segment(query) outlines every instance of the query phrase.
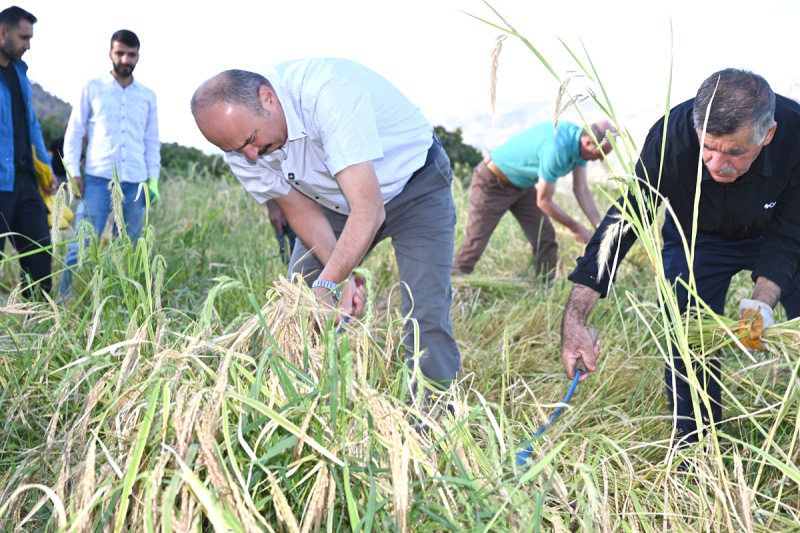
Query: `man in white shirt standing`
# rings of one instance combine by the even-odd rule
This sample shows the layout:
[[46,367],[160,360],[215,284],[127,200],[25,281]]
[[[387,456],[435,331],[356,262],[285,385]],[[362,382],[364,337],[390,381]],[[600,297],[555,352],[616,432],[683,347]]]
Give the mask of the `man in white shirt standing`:
[[[446,388],[460,373],[460,355],[452,333],[450,269],[454,246],[455,209],[450,188],[452,177],[449,159],[419,109],[385,78],[357,63],[348,60],[319,58],[286,62],[267,69],[264,75],[238,70],[225,71],[201,84],[192,99],[192,112],[201,131],[208,140],[226,152],[227,161],[246,190],[261,203],[275,199],[298,237],[288,270],[303,273],[319,299],[335,307],[341,296],[341,310],[357,316],[363,309],[363,293],[352,280],[352,271],[379,241],[391,237],[400,273],[403,313],[419,322],[420,368],[425,377]],[[413,323],[407,323],[405,345],[414,346]]]
[[[120,30],[112,34],[110,56],[113,69],[108,75],[91,80],[84,85],[80,99],[73,108],[65,135],[64,158],[67,169],[74,180],[82,199],[77,209],[76,228],[81,221],[89,219],[98,236],[102,233],[111,210],[111,192],[109,186],[116,174],[124,196],[123,214],[126,231],[133,243],[141,235],[145,205],[144,193],[138,190],[145,181],[152,205],[159,200],[158,181],[161,165],[156,102],[156,97],[153,91],[134,80],[133,71],[139,59],[140,40],[130,30]],[[65,264],[69,269],[77,264],[78,242],[69,245]],[[63,273],[60,291],[63,296],[69,293],[72,276],[71,269]],[[88,136],[85,165],[85,172],[81,172],[80,163],[84,136]]]

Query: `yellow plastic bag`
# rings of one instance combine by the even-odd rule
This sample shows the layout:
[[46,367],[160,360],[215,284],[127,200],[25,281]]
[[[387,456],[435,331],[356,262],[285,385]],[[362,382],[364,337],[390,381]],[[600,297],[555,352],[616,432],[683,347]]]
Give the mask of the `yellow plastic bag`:
[[[39,190],[48,211],[48,226],[53,227],[52,218],[52,214],[54,207],[54,196],[45,194],[44,189],[51,186],[53,177],[51,167],[43,162],[37,157],[35,148],[32,144],[32,150],[35,169],[39,186]],[[74,217],[74,213],[68,206],[64,206],[59,228],[64,229],[68,227],[69,223]]]

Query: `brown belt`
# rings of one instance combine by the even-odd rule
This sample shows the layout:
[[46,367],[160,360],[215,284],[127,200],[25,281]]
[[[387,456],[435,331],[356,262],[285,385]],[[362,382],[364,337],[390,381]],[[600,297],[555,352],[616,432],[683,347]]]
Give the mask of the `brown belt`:
[[491,159],[489,155],[485,157],[484,162],[489,170],[500,182],[509,187],[517,189],[517,188],[507,177],[495,164]]

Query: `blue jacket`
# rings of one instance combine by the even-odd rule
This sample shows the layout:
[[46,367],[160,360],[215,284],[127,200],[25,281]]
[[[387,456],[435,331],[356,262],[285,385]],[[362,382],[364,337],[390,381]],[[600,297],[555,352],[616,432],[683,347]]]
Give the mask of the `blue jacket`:
[[[13,122],[10,91],[4,76],[0,75],[0,192],[13,190],[15,174],[14,162]],[[20,60],[9,63],[16,68],[20,83],[28,119],[30,139],[36,149],[36,157],[50,166],[51,162],[45,146],[40,126],[35,114],[32,104],[33,91],[26,74],[28,66],[25,62]],[[32,153],[29,161],[33,161]]]

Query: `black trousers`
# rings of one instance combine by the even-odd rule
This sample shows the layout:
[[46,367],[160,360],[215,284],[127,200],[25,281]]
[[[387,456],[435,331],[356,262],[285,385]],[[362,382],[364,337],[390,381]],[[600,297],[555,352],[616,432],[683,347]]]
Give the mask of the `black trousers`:
[[49,292],[51,288],[51,254],[49,250],[40,250],[40,248],[51,246],[50,229],[47,222],[47,209],[38,190],[38,185],[33,175],[29,172],[16,175],[13,191],[0,191],[0,253],[4,248],[6,236],[20,255],[37,250],[40,251],[19,259],[22,270],[22,281],[25,286],[25,275],[30,276],[31,281],[38,282],[38,286],[26,289],[22,294],[28,299],[38,290]]
[[[698,233],[695,250],[694,271],[699,296],[718,314],[724,313],[725,300],[732,277],[742,270],[751,271],[761,258],[761,247],[766,240],[764,236],[750,239],[726,240],[716,236]],[[680,435],[688,442],[696,442],[697,438],[691,389],[686,377],[686,368],[673,345],[672,356],[676,372],[674,392],[672,367],[666,364],[665,377],[670,403],[677,412],[675,425]],[[678,277],[688,282],[689,276],[688,262],[675,223],[668,216],[663,229],[664,244],[662,255],[666,276],[675,287],[678,303],[682,312],[686,310],[689,300],[688,293],[682,285],[674,283]],[[722,421],[721,389],[721,367],[718,358],[707,358],[707,369],[696,369],[701,384],[710,397],[711,412],[715,425]],[[800,316],[800,288],[782,297],[781,302],[789,319]],[[701,405],[700,411],[705,424],[710,424],[710,418],[705,406]],[[794,279],[800,282],[800,272]]]

